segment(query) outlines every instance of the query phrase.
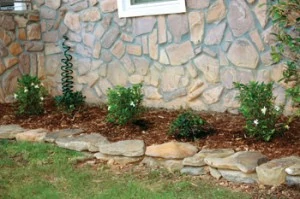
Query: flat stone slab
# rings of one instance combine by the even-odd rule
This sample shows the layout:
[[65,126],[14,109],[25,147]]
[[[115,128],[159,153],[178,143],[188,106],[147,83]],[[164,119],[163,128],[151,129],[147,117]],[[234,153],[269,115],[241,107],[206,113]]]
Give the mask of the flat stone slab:
[[218,180],[222,177],[221,173],[216,169],[212,167],[209,167],[209,171],[211,176],[212,176]]
[[288,175],[286,178],[286,184],[289,185],[300,185],[300,176],[292,176]]
[[255,172],[256,167],[263,163],[267,162],[268,158],[264,155],[259,152],[241,151],[243,152],[238,152],[230,156],[223,158],[207,157],[204,159],[205,163],[212,167],[214,167],[220,169],[227,169],[241,171],[245,173],[251,173]]
[[244,173],[240,171],[226,170],[218,169],[218,170],[222,176],[224,178],[229,181],[234,182],[243,183],[252,184],[257,182],[257,175],[254,173],[249,173],[251,174]]
[[184,167],[180,170],[181,174],[191,175],[195,176],[204,175],[208,173],[208,172],[205,167],[185,167],[187,166]]
[[132,157],[136,157],[143,156],[145,152],[145,145],[144,141],[140,140],[125,140],[123,141],[115,142],[102,145],[99,146],[99,151],[104,154],[109,155],[121,156]]
[[163,143],[165,144],[148,146],[146,150],[145,155],[152,157],[158,157],[168,159],[184,159],[184,158],[192,156],[196,154],[198,150],[198,148],[188,143],[174,142]]
[[0,125],[0,139],[14,139],[16,135],[17,134],[25,131],[27,130],[23,128],[18,125],[13,124],[11,125]]
[[296,164],[285,169],[285,172],[290,175],[295,176],[300,176],[300,163],[298,164]]
[[256,169],[256,170],[258,177],[259,182],[266,185],[277,186],[281,184],[285,183],[287,174],[285,170],[285,169],[297,164],[300,164],[300,157],[294,156],[289,156],[291,157],[287,157],[279,159],[275,159],[259,166]]
[[106,155],[100,152],[94,154],[94,157],[99,160],[108,161],[110,165],[111,164],[115,164],[124,165],[136,163],[142,161],[143,157],[132,157],[118,156],[114,156]]
[[15,136],[17,141],[21,141],[36,142],[43,142],[46,135],[47,135],[48,131],[44,129],[33,129],[35,130],[30,130],[20,133],[16,134],[16,136]]
[[68,137],[60,138],[56,139],[55,143],[60,147],[73,150],[80,151],[88,151],[95,152],[99,151],[99,146],[104,145],[102,144],[107,144],[110,142],[105,137],[99,134],[94,133],[92,134],[82,134],[78,136],[74,137]]
[[155,158],[146,156],[143,160],[142,159],[141,165],[144,165],[151,168],[165,168],[170,171],[172,172],[175,171],[179,171],[183,168],[182,161],[183,160],[169,160],[162,158]]
[[49,132],[44,139],[45,142],[49,142],[51,143],[55,142],[56,139],[61,138],[68,137],[72,136],[79,135],[79,134],[85,132],[81,129],[61,129],[63,130],[58,130],[53,132]]
[[204,163],[204,158],[209,157],[216,157],[221,158],[229,156],[233,154],[234,154],[234,150],[230,149],[202,149],[202,150],[193,156],[192,157],[188,157],[183,160],[183,165],[185,166],[189,166],[200,167],[206,165],[205,161]]

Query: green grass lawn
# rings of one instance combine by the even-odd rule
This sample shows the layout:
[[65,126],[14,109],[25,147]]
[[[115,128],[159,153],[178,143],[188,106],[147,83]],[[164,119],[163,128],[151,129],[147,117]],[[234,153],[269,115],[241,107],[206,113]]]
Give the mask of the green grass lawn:
[[180,198],[188,199],[201,198],[227,198],[234,199],[249,198],[251,196],[231,191],[194,178],[183,177],[179,177],[179,174],[173,174],[158,170],[142,175],[129,172],[118,174],[112,171],[104,165],[99,165],[97,169],[93,169],[89,166],[85,166],[81,168],[75,167],[74,159],[81,156],[81,153],[63,149],[57,147],[49,144],[29,143],[18,143],[14,141],[0,140],[0,198],[5,199],[20,198],[24,199],[29,198],[66,199],[70,198],[74,199],[78,198],[125,199],[157,199]]

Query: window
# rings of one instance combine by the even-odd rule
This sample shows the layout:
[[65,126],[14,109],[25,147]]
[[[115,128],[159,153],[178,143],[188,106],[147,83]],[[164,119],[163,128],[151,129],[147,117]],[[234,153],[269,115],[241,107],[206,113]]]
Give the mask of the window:
[[15,11],[13,10],[17,11],[28,10],[31,8],[31,0],[0,0],[0,11]]
[[186,11],[185,2],[185,0],[117,0],[118,6],[118,10],[119,16],[120,18],[125,17],[139,16],[154,15],[166,14],[177,13],[181,13]]

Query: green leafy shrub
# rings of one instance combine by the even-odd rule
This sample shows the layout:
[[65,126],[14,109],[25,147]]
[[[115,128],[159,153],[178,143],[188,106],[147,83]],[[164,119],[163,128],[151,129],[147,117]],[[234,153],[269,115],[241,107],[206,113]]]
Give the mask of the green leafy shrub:
[[73,69],[73,64],[71,63],[72,57],[71,53],[70,55],[69,53],[70,47],[65,44],[65,43],[68,39],[68,37],[64,36],[65,41],[61,44],[64,50],[64,54],[65,58],[61,59],[62,64],[61,68],[62,72],[61,75],[62,85],[63,95],[54,97],[57,106],[61,109],[69,113],[71,113],[77,109],[84,104],[85,100],[85,96],[83,96],[82,92],[73,92],[73,85],[74,85],[72,73],[73,73],[72,67]]
[[177,139],[182,139],[193,140],[197,138],[199,138],[207,134],[209,131],[208,129],[204,127],[206,123],[206,121],[199,116],[195,114],[193,114],[190,110],[179,115],[171,124],[169,130],[169,134],[174,136]]
[[278,132],[283,130],[281,125],[281,127],[277,125],[278,120],[282,113],[282,108],[274,105],[273,88],[273,83],[267,83],[269,84],[255,82],[251,81],[247,85],[239,83],[234,83],[235,87],[239,89],[240,93],[238,97],[240,102],[241,102],[240,111],[246,119],[246,125],[245,127],[247,135],[268,141]]
[[137,119],[142,110],[141,105],[141,103],[143,99],[143,95],[141,91],[142,84],[138,84],[128,88],[126,88],[121,86],[117,86],[113,89],[109,89],[108,92],[108,110],[107,121],[113,123],[123,125],[133,121]]
[[277,27],[277,32],[274,34],[276,38],[277,42],[275,46],[272,46],[272,50],[271,54],[272,58],[275,63],[282,61],[286,62],[287,68],[283,73],[283,79],[281,79],[287,83],[291,83],[292,86],[286,90],[287,95],[291,97],[297,110],[294,116],[299,117],[300,115],[300,108],[299,110],[300,102],[300,40],[299,36],[300,32],[300,0],[279,0],[269,6],[269,14],[275,27]]
[[36,76],[24,75],[19,79],[18,80],[18,88],[14,95],[15,100],[16,98],[17,104],[17,113],[21,115],[35,115],[43,113],[44,109],[43,101],[47,93],[46,90],[40,81]]

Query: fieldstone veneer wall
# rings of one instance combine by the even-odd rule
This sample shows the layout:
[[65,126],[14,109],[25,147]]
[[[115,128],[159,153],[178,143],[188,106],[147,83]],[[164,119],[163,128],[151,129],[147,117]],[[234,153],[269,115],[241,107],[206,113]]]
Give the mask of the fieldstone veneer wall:
[[[275,44],[271,34],[273,28],[267,16],[266,6],[259,6],[268,2],[265,0],[186,0],[187,12],[183,14],[124,18],[118,17],[116,0],[34,0],[35,8],[40,11],[42,39],[45,44],[45,60],[44,65],[39,64],[39,75],[44,81],[52,95],[60,94],[60,69],[63,52],[61,45],[63,35],[67,35],[70,39],[68,43],[71,47],[71,53],[73,57],[75,89],[83,92],[89,103],[105,102],[107,89],[119,85],[127,86],[138,83],[143,83],[143,89],[145,96],[144,105],[153,107],[176,108],[191,108],[195,110],[228,111],[235,112],[239,104],[236,99],[237,91],[233,87],[234,80],[245,83],[251,80],[270,82],[279,80],[284,68],[283,64],[273,65],[270,56],[270,45]],[[285,84],[276,84],[274,91],[277,104],[288,104],[284,94]],[[290,111],[290,104],[285,108]]]
[[39,13],[38,11],[32,11],[28,12],[0,12],[0,83],[0,102],[9,102],[13,100],[12,95],[15,92],[17,84],[17,78],[21,77],[22,74],[27,74],[38,75],[38,65],[43,66],[44,59],[44,44],[41,40],[41,33]]

